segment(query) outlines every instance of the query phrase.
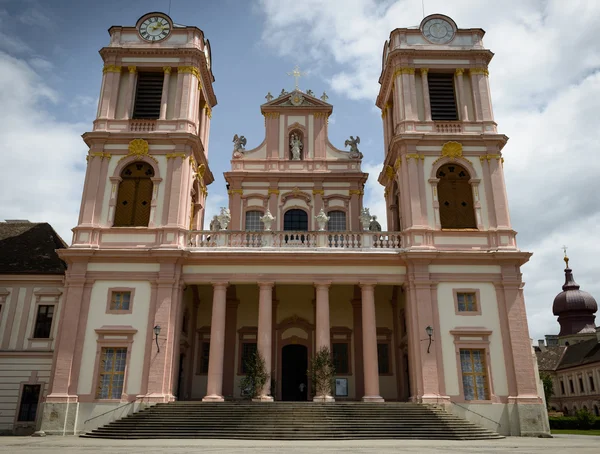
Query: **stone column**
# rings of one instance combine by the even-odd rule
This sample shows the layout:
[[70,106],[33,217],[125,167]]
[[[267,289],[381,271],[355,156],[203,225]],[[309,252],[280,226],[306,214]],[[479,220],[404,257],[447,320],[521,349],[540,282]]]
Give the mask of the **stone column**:
[[170,79],[171,67],[167,66],[163,67],[164,75],[163,86],[161,98],[160,116],[159,117],[160,120],[165,120],[166,118],[168,100]]
[[362,302],[363,358],[365,395],[361,399],[366,402],[383,402],[384,400],[379,393],[379,379],[378,364],[377,345],[376,322],[374,291],[375,283],[361,283]]
[[463,75],[465,69],[459,68],[455,71],[456,80],[458,91],[458,101],[459,119],[463,121],[469,121],[468,114],[465,97],[464,88],[464,80]]
[[361,312],[362,308],[361,299],[361,291],[359,286],[355,284],[353,298],[351,302],[353,310],[353,343],[354,359],[355,393],[355,398],[364,395],[364,377],[363,360],[362,319]]
[[[331,342],[329,304],[329,292],[330,282],[320,282],[315,283],[316,293],[316,311],[315,315],[316,325],[316,333],[315,337],[316,345],[316,354],[323,348],[326,348],[330,351]],[[317,402],[333,402],[334,398],[329,395],[314,395],[316,396],[312,399]]]
[[134,88],[136,76],[136,66],[128,66],[128,72],[129,72],[125,97],[125,108],[124,119],[130,119],[132,116],[132,111],[134,103]]
[[259,306],[258,323],[257,346],[258,352],[264,360],[266,370],[268,377],[260,396],[256,399],[265,402],[272,402],[274,398],[270,395],[272,360],[272,306],[273,308],[272,294],[274,282],[259,282]]
[[209,364],[207,390],[207,395],[202,399],[203,401],[220,402],[225,401],[222,394],[223,378],[224,350],[226,315],[226,290],[229,283],[223,282],[215,282],[213,285],[213,297],[211,326],[209,360]]
[[431,114],[431,109],[429,92],[428,83],[428,68],[421,68],[420,70],[421,74],[422,86],[424,106],[425,121],[432,121]]

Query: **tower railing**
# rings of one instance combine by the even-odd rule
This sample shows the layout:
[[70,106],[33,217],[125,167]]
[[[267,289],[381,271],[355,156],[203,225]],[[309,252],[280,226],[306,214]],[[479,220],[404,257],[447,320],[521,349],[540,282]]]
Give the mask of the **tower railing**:
[[337,232],[329,231],[235,231],[221,230],[219,231],[189,231],[186,243],[189,248],[245,248],[260,249],[265,248],[296,249],[323,249],[346,250],[384,249],[402,249],[401,232],[375,232],[371,231],[359,232],[341,231]]

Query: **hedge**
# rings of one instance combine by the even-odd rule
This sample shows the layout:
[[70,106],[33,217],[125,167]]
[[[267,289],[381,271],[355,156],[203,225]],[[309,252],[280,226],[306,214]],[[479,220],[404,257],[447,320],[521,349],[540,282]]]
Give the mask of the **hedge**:
[[563,417],[550,417],[549,420],[551,429],[576,430],[584,430],[589,429],[600,430],[600,418],[595,418],[595,420],[591,423],[591,427],[582,427],[581,421],[577,417],[569,416],[565,416]]

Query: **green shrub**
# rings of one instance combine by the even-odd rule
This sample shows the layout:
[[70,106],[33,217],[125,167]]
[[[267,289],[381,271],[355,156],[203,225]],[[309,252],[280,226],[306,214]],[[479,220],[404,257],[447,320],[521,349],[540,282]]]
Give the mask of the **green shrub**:
[[322,347],[310,361],[310,367],[308,374],[312,377],[313,391],[317,397],[327,396],[331,396],[333,393],[335,378],[335,368],[331,356],[330,350],[326,347]]
[[596,419],[595,416],[588,411],[584,409],[580,409],[575,416],[579,424],[579,428],[583,430],[587,430],[591,429],[594,425]]
[[593,421],[589,427],[581,427],[581,423],[576,416],[566,416],[562,417],[550,417],[549,420],[551,429],[566,430],[580,430],[591,429],[600,430],[600,418],[596,418],[592,416]]
[[251,355],[245,363],[246,373],[245,377],[240,381],[240,386],[242,397],[249,398],[259,397],[269,377],[266,368],[264,359],[260,353],[257,351],[252,355]]

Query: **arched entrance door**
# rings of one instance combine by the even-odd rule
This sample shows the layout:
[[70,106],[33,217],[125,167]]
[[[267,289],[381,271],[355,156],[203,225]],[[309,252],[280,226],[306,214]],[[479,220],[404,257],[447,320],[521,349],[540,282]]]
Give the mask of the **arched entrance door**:
[[296,344],[287,345],[282,348],[282,379],[281,388],[283,401],[307,401],[308,387],[307,373],[308,363],[307,346]]

